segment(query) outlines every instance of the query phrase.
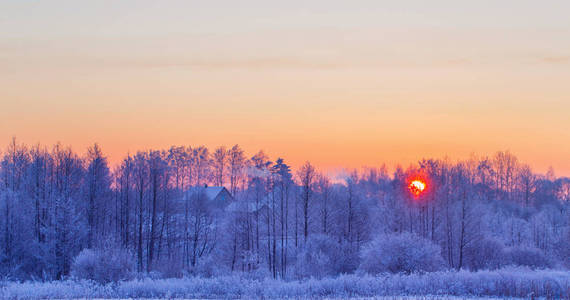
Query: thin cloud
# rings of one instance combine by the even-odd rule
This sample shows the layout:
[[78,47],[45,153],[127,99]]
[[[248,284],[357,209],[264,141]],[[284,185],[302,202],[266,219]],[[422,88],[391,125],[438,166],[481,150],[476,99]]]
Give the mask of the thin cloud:
[[143,59],[106,59],[96,62],[121,67],[158,68],[189,68],[212,69],[315,69],[313,70],[324,69],[377,68],[394,67],[466,66],[474,62],[468,58],[433,60],[423,60],[397,59],[390,61],[377,58],[367,58],[345,59],[341,57],[326,59],[321,58],[277,57],[239,58],[217,58],[196,59],[189,59],[185,58],[179,59]]
[[179,60],[137,60],[116,62],[117,65],[124,65],[136,67],[161,68],[209,68],[216,69],[239,68],[255,69],[274,68],[291,68],[314,69],[327,69],[344,67],[342,63],[331,62],[323,60],[315,60],[294,58],[278,57],[270,58],[232,59],[201,59],[189,60],[185,59]]
[[562,63],[566,63],[570,62],[570,55],[566,55],[568,56],[550,56],[544,57],[543,56],[542,61],[549,63],[557,64]]

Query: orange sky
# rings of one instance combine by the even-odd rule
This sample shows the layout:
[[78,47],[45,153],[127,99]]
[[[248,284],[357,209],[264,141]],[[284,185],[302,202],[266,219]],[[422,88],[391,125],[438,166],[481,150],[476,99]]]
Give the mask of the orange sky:
[[549,6],[533,1],[458,3],[454,1],[435,1],[429,6],[419,0],[398,4],[387,1],[316,1],[309,4],[298,1],[278,4],[259,1],[197,3],[188,1],[171,1],[167,7],[153,1],[80,3],[73,1],[0,2],[0,10],[7,13],[0,20],[0,140],[8,144],[11,135],[28,144],[39,142],[49,145],[60,141],[83,153],[88,145],[98,141],[114,163],[130,151],[179,145],[241,145],[250,155],[262,148],[274,158],[281,155],[295,166],[307,159],[326,170],[348,167],[407,164],[423,157],[467,158],[470,153],[487,154],[508,149],[542,173],[552,164],[557,175],[570,175],[570,20],[565,12],[570,10],[568,2],[558,2]]

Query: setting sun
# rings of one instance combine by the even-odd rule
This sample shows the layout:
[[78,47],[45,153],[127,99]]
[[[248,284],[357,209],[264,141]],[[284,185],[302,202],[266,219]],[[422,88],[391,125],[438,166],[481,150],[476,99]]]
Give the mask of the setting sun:
[[426,183],[420,180],[414,180],[410,183],[409,188],[410,190],[413,195],[418,196],[424,191],[426,187]]

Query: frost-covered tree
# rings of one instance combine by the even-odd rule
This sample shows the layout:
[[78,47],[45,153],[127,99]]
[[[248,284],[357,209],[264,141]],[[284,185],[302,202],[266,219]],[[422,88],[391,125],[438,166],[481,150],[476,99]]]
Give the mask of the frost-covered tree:
[[105,158],[98,144],[94,144],[88,151],[86,161],[87,165],[86,169],[85,186],[87,201],[88,232],[87,247],[91,248],[100,237],[107,235],[111,228],[105,228],[110,220],[107,219],[111,211],[110,202],[111,196],[111,177],[106,157]]

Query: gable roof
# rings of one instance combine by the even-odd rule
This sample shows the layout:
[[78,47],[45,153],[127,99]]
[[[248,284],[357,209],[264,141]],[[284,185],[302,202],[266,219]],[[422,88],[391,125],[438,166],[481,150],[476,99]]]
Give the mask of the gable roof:
[[191,187],[188,191],[188,195],[193,195],[199,193],[204,193],[208,199],[209,200],[214,200],[224,189],[225,191],[225,187],[217,186],[211,186],[213,187],[208,186],[206,187],[200,186],[196,187]]
[[221,186],[215,186],[211,187],[207,186],[190,187],[186,194],[186,199],[191,199],[191,197],[198,195],[204,195],[209,206],[218,208],[223,209],[228,205],[233,202],[233,197],[225,187]]

